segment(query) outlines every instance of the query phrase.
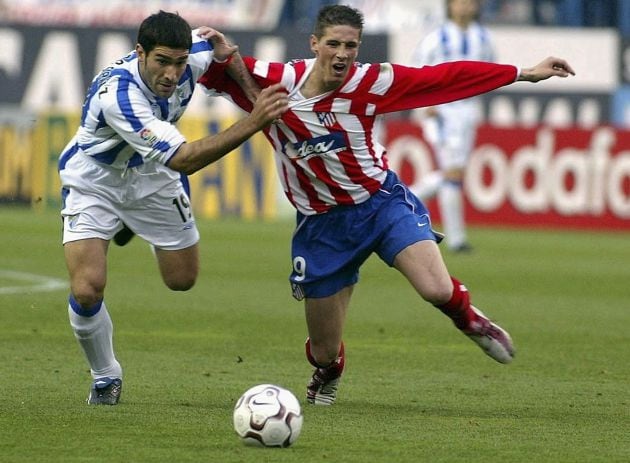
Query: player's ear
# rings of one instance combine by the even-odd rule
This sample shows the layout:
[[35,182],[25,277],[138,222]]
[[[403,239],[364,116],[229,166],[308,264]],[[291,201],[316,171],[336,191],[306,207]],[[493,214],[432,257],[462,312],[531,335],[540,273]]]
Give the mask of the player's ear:
[[310,45],[311,51],[316,55],[314,56],[318,56],[318,44],[319,42],[316,36],[312,34],[311,33],[310,40]]
[[139,43],[137,44],[136,45],[135,50],[138,56],[139,62],[144,62],[146,58],[146,54],[143,47]]

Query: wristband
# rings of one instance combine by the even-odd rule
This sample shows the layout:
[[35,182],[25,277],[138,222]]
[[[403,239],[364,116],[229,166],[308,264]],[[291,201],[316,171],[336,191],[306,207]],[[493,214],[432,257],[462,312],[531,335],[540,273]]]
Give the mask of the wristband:
[[218,64],[224,65],[228,65],[232,60],[233,59],[233,55],[229,55],[225,60],[221,60],[223,61],[216,59],[213,55],[213,61]]

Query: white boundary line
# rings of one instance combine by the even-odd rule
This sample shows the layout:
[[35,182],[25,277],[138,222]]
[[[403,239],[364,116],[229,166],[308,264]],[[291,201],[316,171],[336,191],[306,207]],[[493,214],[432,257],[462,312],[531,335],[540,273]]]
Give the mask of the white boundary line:
[[67,281],[47,276],[9,270],[4,270],[0,269],[0,278],[22,282],[27,282],[28,284],[16,286],[0,286],[0,295],[15,294],[23,294],[35,292],[41,292],[54,291],[68,288]]

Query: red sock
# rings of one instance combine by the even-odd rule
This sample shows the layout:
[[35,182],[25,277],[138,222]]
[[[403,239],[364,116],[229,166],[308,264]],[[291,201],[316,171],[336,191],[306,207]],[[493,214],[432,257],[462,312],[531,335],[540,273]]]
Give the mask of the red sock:
[[326,374],[331,378],[335,378],[340,377],[344,369],[345,363],[345,347],[343,341],[341,343],[338,355],[334,361],[327,365],[322,365],[317,363],[311,353],[310,338],[307,338],[305,344],[306,356],[310,364],[317,368],[320,368],[326,370]]
[[476,318],[475,314],[470,307],[470,296],[465,286],[455,278],[451,277],[454,286],[453,293],[450,299],[447,303],[440,305],[434,305],[438,308],[446,315],[451,318],[454,324],[460,329],[464,329]]

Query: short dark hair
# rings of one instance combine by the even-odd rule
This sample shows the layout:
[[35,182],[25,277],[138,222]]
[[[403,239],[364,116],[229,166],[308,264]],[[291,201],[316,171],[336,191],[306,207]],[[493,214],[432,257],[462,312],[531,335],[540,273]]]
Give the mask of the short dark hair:
[[192,34],[190,25],[179,14],[161,11],[152,15],[143,20],[138,31],[137,42],[140,44],[147,54],[159,45],[175,49],[185,49],[189,50],[192,46]]
[[325,33],[325,28],[338,25],[347,25],[359,30],[361,37],[364,21],[363,14],[357,9],[344,5],[329,5],[320,9],[314,28],[313,33],[319,40]]

